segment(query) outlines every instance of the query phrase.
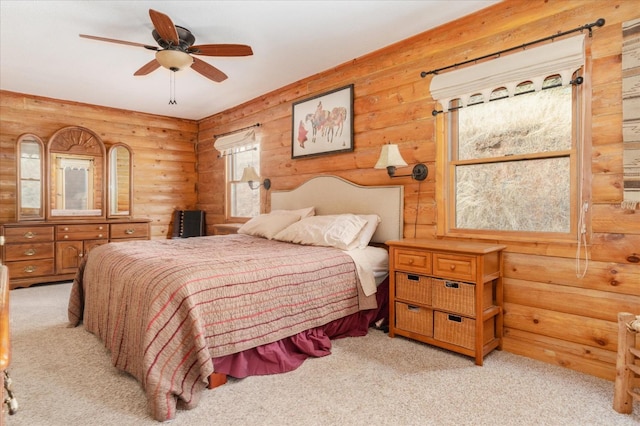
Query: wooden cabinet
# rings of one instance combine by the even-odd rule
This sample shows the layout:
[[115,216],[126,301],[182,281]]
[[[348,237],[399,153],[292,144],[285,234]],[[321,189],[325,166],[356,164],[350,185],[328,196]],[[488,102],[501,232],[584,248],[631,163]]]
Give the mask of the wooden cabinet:
[[399,335],[474,357],[476,365],[482,365],[485,354],[502,345],[502,305],[503,297],[502,274],[502,252],[505,246],[491,244],[434,240],[407,239],[395,241],[388,241],[390,257],[390,338]]
[[25,222],[4,224],[0,226],[0,232],[5,244],[2,248],[1,259],[9,268],[10,288],[25,287],[39,283],[62,281],[73,279],[82,260],[94,247],[111,242],[150,238],[149,221],[145,219],[128,219],[115,221],[104,220],[98,221],[58,222]]

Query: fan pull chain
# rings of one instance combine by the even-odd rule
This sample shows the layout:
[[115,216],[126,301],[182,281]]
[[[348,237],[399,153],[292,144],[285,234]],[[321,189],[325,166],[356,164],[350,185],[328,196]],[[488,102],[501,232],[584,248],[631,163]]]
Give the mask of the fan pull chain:
[[169,105],[175,105],[178,103],[177,102],[175,98],[175,72],[171,70],[170,77],[170,96]]

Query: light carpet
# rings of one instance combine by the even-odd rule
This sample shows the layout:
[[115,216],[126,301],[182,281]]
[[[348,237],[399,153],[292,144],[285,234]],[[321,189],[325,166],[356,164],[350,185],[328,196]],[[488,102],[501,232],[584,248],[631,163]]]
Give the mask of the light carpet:
[[[639,425],[640,411],[637,406],[631,415],[619,414],[612,409],[614,383],[502,351],[494,351],[486,357],[483,368],[476,366],[471,358],[401,338],[392,339],[380,331],[371,330],[368,336],[335,340],[331,355],[306,361],[301,367],[291,373],[234,380],[219,388],[206,391],[196,409],[178,412],[172,424],[181,425],[495,425]],[[99,340],[82,327],[68,328],[66,315],[70,284],[66,283],[13,290],[10,295],[12,342],[12,362],[9,370],[20,407],[17,414],[5,418],[7,425],[158,425],[147,413],[145,395],[137,381],[111,366],[108,353]]]

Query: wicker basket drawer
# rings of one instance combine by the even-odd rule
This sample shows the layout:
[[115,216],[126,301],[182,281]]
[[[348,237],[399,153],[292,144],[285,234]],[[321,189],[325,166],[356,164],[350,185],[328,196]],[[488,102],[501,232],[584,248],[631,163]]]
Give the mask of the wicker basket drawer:
[[432,270],[432,266],[431,253],[423,251],[403,249],[395,249],[393,252],[394,262],[395,268],[401,270],[426,274],[430,274]]
[[[476,320],[462,316],[436,311],[434,313],[434,332],[433,337],[438,340],[473,350],[475,346],[475,328]],[[485,344],[489,342],[495,338],[495,316],[486,320],[483,325],[484,329],[483,335]]]
[[417,333],[425,336],[432,337],[433,335],[433,311],[428,308],[420,307],[400,302],[395,302],[395,328]]
[[401,272],[396,272],[395,277],[395,294],[396,298],[425,305],[431,305],[432,301],[431,279],[432,278],[420,275]]
[[465,281],[476,281],[476,258],[471,256],[437,253],[433,253],[433,274],[446,278],[457,279]]
[[459,314],[469,316],[475,316],[475,285],[471,284],[446,280],[432,279],[433,298],[432,303],[434,309],[440,309],[450,311]]

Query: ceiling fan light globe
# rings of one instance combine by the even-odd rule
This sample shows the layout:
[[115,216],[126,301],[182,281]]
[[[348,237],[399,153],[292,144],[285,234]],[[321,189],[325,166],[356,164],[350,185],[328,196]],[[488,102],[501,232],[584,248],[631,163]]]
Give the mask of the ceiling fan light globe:
[[193,58],[188,54],[184,52],[177,50],[163,50],[156,52],[156,59],[162,67],[166,68],[172,71],[177,71],[182,69],[186,67],[190,67],[193,62]]

